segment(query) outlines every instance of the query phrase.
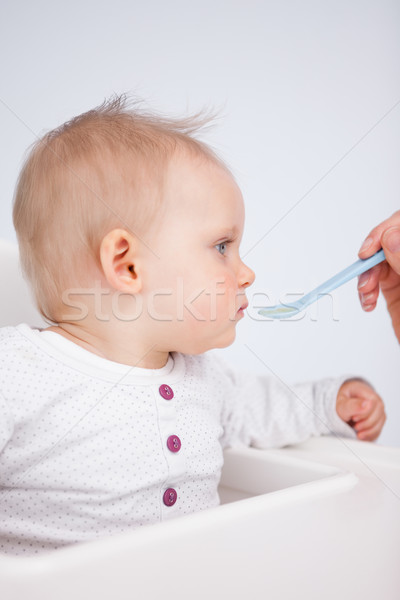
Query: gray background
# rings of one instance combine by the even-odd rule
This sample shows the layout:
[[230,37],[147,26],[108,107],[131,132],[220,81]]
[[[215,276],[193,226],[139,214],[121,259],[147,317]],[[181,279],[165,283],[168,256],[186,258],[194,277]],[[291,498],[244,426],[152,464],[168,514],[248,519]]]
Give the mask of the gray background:
[[[43,132],[100,103],[112,93],[130,92],[145,99],[150,107],[177,116],[209,106],[222,111],[216,127],[205,137],[230,165],[242,189],[247,207],[247,222],[241,252],[258,277],[248,296],[254,305],[263,303],[255,294],[267,294],[271,303],[295,294],[304,293],[355,260],[360,245],[370,228],[399,208],[400,51],[400,3],[393,1],[232,1],[204,0],[200,3],[184,1],[111,2],[42,0],[33,3],[7,0],[0,6],[0,45],[2,61],[0,86],[1,168],[0,239],[15,240],[11,219],[11,203],[15,182],[26,148]],[[319,302],[300,320],[285,322],[260,322],[253,307],[238,327],[237,342],[222,353],[239,368],[277,376],[286,383],[345,373],[367,377],[386,401],[388,420],[379,443],[400,446],[400,354],[383,301],[373,314],[364,314],[359,306],[354,281]]]

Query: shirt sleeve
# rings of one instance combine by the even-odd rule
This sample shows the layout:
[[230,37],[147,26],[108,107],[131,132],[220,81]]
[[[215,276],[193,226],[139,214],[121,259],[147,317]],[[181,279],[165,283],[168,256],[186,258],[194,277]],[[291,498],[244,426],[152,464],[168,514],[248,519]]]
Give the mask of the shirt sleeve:
[[221,441],[224,448],[242,445],[264,448],[275,448],[302,442],[312,436],[326,435],[330,434],[355,438],[356,432],[336,414],[336,398],[340,385],[352,377],[330,378],[293,385],[289,385],[276,378],[238,372],[224,363],[217,357],[226,385],[226,391],[223,402],[222,417],[224,433]]
[[5,446],[12,437],[14,427],[14,423],[11,411],[4,397],[0,391],[0,452],[2,452]]

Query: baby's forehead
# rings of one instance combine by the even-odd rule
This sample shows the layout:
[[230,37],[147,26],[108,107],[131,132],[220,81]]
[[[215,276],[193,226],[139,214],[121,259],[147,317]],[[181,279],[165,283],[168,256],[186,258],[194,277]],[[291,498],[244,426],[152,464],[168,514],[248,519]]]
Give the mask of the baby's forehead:
[[175,199],[181,194],[191,192],[187,199],[195,198],[202,193],[218,193],[218,191],[232,191],[232,193],[241,195],[240,190],[231,172],[222,162],[203,154],[187,154],[177,153],[169,163],[167,176],[165,180],[167,193],[173,191],[175,195],[170,199]]
[[227,228],[235,226],[239,229],[244,218],[244,210],[242,194],[230,171],[223,165],[213,161],[206,157],[181,157],[171,162],[165,182],[165,210],[178,218],[185,219],[198,219],[198,224],[205,222],[211,224],[216,220]]

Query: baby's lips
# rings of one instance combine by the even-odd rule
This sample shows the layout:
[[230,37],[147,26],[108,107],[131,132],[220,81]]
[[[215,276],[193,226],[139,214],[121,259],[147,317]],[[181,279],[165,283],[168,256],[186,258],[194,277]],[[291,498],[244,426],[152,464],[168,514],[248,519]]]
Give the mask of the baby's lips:
[[238,310],[244,310],[242,311],[246,310],[249,304],[247,300],[246,299],[245,303],[242,304]]

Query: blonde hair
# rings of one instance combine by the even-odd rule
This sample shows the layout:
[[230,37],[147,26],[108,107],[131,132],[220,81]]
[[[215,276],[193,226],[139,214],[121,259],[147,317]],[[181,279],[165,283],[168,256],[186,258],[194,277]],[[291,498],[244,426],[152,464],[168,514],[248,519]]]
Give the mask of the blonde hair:
[[211,149],[193,135],[212,120],[203,113],[184,119],[171,119],[141,110],[136,103],[128,102],[124,95],[106,101],[98,107],[76,117],[45,135],[34,144],[20,173],[14,198],[13,219],[19,243],[22,270],[31,285],[38,308],[47,322],[57,323],[57,308],[60,304],[63,290],[84,284],[85,274],[93,264],[99,265],[99,251],[102,238],[114,228],[122,227],[140,235],[154,216],[162,201],[163,181],[168,164],[177,149],[185,150],[225,166]]

